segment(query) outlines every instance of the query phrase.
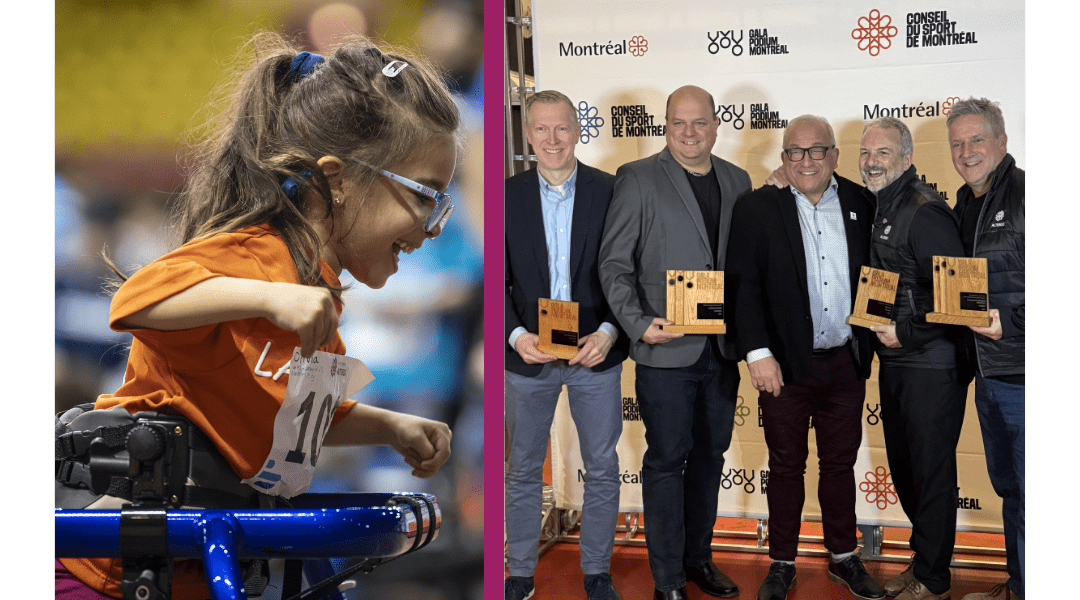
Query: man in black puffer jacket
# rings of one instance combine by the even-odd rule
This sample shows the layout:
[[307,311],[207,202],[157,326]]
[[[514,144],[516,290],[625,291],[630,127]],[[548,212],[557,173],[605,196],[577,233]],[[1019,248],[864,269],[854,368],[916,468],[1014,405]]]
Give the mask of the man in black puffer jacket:
[[868,194],[876,194],[877,208],[871,236],[870,266],[900,274],[891,324],[871,326],[882,346],[877,349],[880,361],[879,388],[885,442],[890,470],[901,505],[912,524],[910,546],[914,553],[913,568],[886,583],[885,589],[901,600],[938,600],[949,597],[951,588],[950,565],[955,538],[957,491],[956,448],[961,429],[967,390],[957,371],[956,342],[959,338],[960,328],[926,322],[925,315],[933,310],[932,256],[963,256],[957,218],[941,197],[918,178],[913,162],[913,145],[910,131],[899,119],[884,117],[867,123],[862,134],[859,166]]
[[1007,151],[1007,141],[1002,114],[997,104],[985,99],[970,98],[953,105],[947,123],[953,165],[966,183],[959,189],[955,212],[959,218],[965,255],[987,259],[990,316],[992,320],[990,327],[972,327],[965,341],[971,352],[961,353],[975,363],[975,400],[981,427],[989,476],[996,493],[1004,500],[1002,509],[1009,580],[986,593],[968,594],[963,600],[996,600],[1024,597],[1025,436],[1025,173]]

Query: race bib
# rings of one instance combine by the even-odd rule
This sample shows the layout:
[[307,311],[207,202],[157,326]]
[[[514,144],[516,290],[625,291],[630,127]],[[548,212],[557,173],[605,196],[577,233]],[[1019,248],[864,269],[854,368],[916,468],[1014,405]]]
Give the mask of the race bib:
[[336,410],[342,402],[373,381],[374,377],[366,365],[358,359],[317,350],[311,358],[303,358],[296,347],[288,370],[289,380],[284,400],[275,418],[273,446],[263,466],[257,475],[243,481],[266,494],[288,498],[305,492],[310,485],[324,439]]

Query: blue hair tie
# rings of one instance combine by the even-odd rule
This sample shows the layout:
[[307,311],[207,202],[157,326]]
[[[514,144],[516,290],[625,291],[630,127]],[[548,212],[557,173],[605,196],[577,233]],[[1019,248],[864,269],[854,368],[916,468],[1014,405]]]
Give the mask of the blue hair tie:
[[[288,177],[282,184],[282,188],[289,200],[295,203],[299,200],[302,184],[293,177]],[[305,172],[300,175],[305,178],[311,178],[311,172]]]
[[325,61],[324,56],[303,51],[294,56],[289,66],[288,76],[297,81],[302,79],[313,71],[315,67]]
[[[323,56],[305,51],[303,51],[294,56],[291,62],[286,76],[295,81],[298,81],[311,74],[315,67],[326,60]],[[301,187],[301,183],[294,178],[290,177],[283,182],[282,188],[288,198],[294,203],[298,201]],[[301,175],[305,178],[311,178],[311,172],[306,172]]]

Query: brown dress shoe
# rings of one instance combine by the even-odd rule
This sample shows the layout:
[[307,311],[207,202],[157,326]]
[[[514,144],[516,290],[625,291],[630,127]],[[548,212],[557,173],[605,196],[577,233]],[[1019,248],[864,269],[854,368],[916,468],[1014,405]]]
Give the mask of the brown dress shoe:
[[886,595],[891,597],[899,595],[915,578],[913,570],[914,562],[914,557],[913,555],[906,568],[899,574],[888,580],[883,587]]
[[942,594],[938,595],[933,593],[917,580],[915,578],[901,593],[896,596],[896,600],[949,600],[951,590],[947,590]]
[[1005,584],[997,584],[987,592],[971,593],[964,596],[962,600],[1016,600],[1016,597],[1011,594],[1011,589]]

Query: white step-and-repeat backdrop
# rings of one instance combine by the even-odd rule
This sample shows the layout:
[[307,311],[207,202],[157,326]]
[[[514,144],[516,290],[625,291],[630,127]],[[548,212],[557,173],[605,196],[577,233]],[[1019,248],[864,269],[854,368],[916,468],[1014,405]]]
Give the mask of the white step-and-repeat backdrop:
[[[584,162],[614,174],[620,165],[663,149],[666,98],[675,88],[692,83],[713,93],[721,123],[714,153],[746,169],[758,187],[780,163],[781,133],[789,119],[810,112],[832,122],[841,152],[838,174],[858,182],[858,147],[864,120],[888,115],[900,118],[911,128],[915,143],[914,162],[920,174],[952,204],[962,181],[951,166],[945,123],[952,102],[975,95],[998,101],[1005,116],[1009,150],[1025,168],[1024,3],[1018,0],[876,2],[836,1],[592,0],[532,0],[537,90],[557,89],[576,102],[583,133],[576,154]],[[754,391],[743,363],[734,438],[727,456],[719,509],[723,516],[767,518],[768,460]],[[863,445],[856,468],[861,523],[908,526],[889,475],[881,427],[876,370],[867,389]],[[1001,531],[1000,504],[987,478],[976,411],[970,397],[958,451],[959,483],[958,527],[965,530]],[[623,475],[621,511],[641,512],[640,471],[645,444],[634,391],[632,361],[626,361],[623,378],[623,435],[618,448]],[[574,426],[563,396],[551,434],[555,500],[560,508],[579,509],[582,501],[581,466]],[[814,436],[811,432],[805,518],[818,519]]]

